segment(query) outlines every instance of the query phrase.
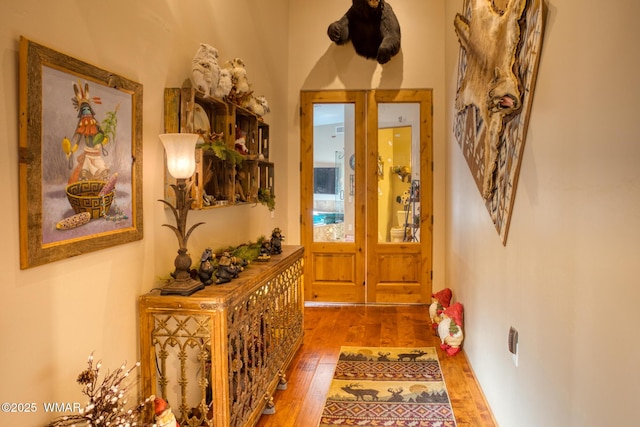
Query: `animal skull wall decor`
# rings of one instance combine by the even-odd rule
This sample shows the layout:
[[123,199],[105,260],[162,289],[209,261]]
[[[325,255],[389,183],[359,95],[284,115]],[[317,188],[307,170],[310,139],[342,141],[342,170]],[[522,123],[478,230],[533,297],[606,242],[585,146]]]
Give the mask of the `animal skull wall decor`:
[[503,240],[504,245],[511,212],[532,100],[543,34],[543,0],[464,0],[464,12],[457,14],[454,21],[454,27],[460,46],[458,70],[458,84],[455,103],[456,112],[454,132],[494,223]]

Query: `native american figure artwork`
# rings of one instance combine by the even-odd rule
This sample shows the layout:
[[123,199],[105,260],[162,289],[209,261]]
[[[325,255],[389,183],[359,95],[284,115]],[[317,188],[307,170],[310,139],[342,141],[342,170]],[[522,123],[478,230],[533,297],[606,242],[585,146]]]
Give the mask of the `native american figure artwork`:
[[455,103],[456,113],[454,132],[494,223],[505,245],[507,232],[531,105],[543,33],[543,0],[464,0],[464,13],[456,15],[454,26],[460,45],[457,93]]
[[98,180],[107,181],[110,175],[110,170],[103,157],[108,156],[107,144],[112,140],[112,146],[115,142],[117,122],[117,113],[119,106],[115,106],[115,111],[107,112],[102,125],[98,120],[92,104],[102,104],[100,97],[91,97],[89,93],[89,84],[85,82],[84,86],[80,82],[72,84],[75,95],[71,100],[74,108],[77,112],[77,123],[71,141],[65,137],[62,141],[62,148],[69,162],[70,170],[73,165],[73,155],[78,148],[79,143],[84,143],[84,150],[78,157],[77,166],[71,172],[68,183],[72,184],[80,180]]
[[127,92],[78,77],[67,72],[46,67],[43,71],[43,126],[46,130],[42,150],[43,213],[42,218],[43,230],[42,241],[47,244],[53,244],[94,234],[124,228],[132,224],[132,145],[131,141],[132,115],[131,95]]

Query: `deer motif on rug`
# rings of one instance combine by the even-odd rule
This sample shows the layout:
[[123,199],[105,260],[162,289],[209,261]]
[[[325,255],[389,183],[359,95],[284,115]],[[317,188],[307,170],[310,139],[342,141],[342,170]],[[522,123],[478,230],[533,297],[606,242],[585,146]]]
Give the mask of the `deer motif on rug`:
[[413,350],[412,352],[408,353],[404,353],[398,354],[398,361],[416,361],[416,359],[427,354],[428,353],[418,350]]
[[356,400],[360,400],[365,401],[364,396],[370,396],[372,401],[378,401],[378,395],[379,391],[374,389],[363,389],[361,384],[355,383],[351,383],[340,388],[350,394],[354,395],[356,398]]

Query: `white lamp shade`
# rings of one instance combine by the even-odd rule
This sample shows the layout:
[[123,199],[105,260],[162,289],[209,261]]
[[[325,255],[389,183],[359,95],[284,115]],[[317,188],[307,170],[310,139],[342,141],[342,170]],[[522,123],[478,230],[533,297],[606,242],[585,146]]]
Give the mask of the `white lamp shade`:
[[177,179],[181,178],[186,179],[191,177],[195,171],[195,146],[199,138],[199,134],[179,133],[171,133],[167,134],[160,134],[159,137],[163,143],[166,155],[167,167],[170,174]]

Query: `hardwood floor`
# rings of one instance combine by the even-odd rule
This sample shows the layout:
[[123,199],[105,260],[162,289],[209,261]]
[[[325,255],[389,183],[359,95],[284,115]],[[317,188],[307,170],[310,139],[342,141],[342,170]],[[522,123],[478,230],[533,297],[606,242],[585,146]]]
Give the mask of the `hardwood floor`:
[[325,402],[326,393],[330,385],[341,345],[384,346],[436,346],[458,427],[492,427],[496,426],[489,408],[470,368],[464,352],[450,357],[439,348],[440,340],[431,330],[427,305],[379,306],[311,306],[305,307],[305,334],[303,343],[290,365],[287,373],[288,385],[286,390],[277,390],[274,396],[276,414],[262,416],[256,426],[263,427],[314,427],[318,425]]

